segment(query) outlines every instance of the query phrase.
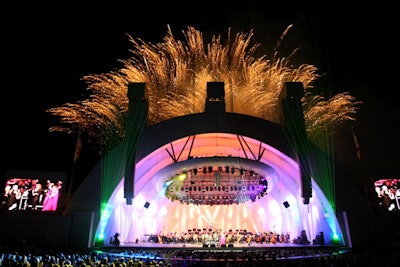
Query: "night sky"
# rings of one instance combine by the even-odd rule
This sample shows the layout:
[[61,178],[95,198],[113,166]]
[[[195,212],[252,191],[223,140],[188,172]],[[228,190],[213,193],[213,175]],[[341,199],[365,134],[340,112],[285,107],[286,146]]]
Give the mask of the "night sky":
[[[357,116],[357,121],[352,123],[361,148],[361,161],[367,175],[375,179],[400,177],[400,144],[397,131],[399,123],[399,105],[396,98],[398,85],[395,73],[397,52],[394,8],[389,6],[376,6],[350,7],[343,5],[326,3],[322,6],[301,6],[290,2],[275,4],[252,4],[248,1],[240,4],[214,4],[202,1],[176,5],[145,3],[141,6],[125,5],[85,6],[68,4],[64,6],[12,5],[3,9],[2,24],[2,76],[3,80],[2,99],[2,138],[3,158],[0,171],[2,175],[8,170],[23,170],[61,172],[72,173],[76,137],[60,133],[51,133],[47,130],[57,122],[46,110],[68,102],[74,103],[82,99],[86,92],[84,84],[81,80],[85,75],[108,72],[119,66],[118,60],[128,58],[131,45],[126,34],[154,43],[162,42],[167,33],[167,25],[171,26],[176,38],[183,40],[180,33],[190,25],[204,33],[205,38],[212,35],[226,36],[229,26],[234,32],[254,30],[253,42],[262,43],[257,52],[270,54],[280,35],[289,24],[295,25],[282,44],[282,49],[292,50],[301,46],[300,57],[305,63],[314,64],[324,75],[319,82],[327,92],[333,94],[349,92],[363,103]],[[345,158],[356,158],[350,127],[346,126],[339,129],[337,137],[338,148],[337,153]],[[98,155],[87,146],[74,170],[82,176],[95,165]]]

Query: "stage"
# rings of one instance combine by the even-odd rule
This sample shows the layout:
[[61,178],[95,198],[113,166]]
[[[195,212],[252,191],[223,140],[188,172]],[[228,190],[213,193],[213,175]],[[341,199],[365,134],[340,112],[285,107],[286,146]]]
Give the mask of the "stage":
[[222,246],[216,244],[172,243],[142,242],[137,242],[127,243],[121,242],[119,247],[110,245],[95,248],[95,250],[101,253],[106,253],[115,257],[151,259],[178,261],[189,258],[192,260],[202,260],[206,259],[214,261],[224,259],[237,260],[241,261],[250,259],[255,259],[259,261],[270,260],[286,260],[306,258],[324,257],[344,254],[350,252],[351,248],[341,246],[283,243],[260,243],[254,242],[249,244],[245,243],[239,243],[229,244]]
[[271,248],[289,248],[298,247],[296,248],[304,247],[308,248],[313,247],[320,247],[322,246],[308,245],[304,244],[284,243],[274,243],[276,244],[268,243],[261,243],[253,242],[249,244],[244,242],[245,243],[234,243],[230,244],[222,245],[215,243],[210,243],[206,244],[200,243],[164,243],[141,241],[143,242],[121,242],[119,246],[117,247],[111,244],[104,247],[113,248],[148,248],[155,249],[159,248],[168,249],[168,248],[175,249],[180,249],[184,248],[193,249],[248,249]]
[[235,243],[223,245],[212,243],[208,244],[196,243],[168,243],[146,242],[137,242],[127,243],[121,242],[119,246],[107,245],[95,247],[98,251],[126,255],[137,253],[157,254],[162,253],[170,254],[181,252],[186,254],[191,253],[227,253],[231,254],[264,253],[278,255],[286,258],[291,257],[322,256],[336,255],[345,253],[351,250],[350,248],[344,246],[332,245],[295,244],[291,242],[287,243],[278,243],[274,244],[270,243],[261,243],[253,242],[249,244],[244,242],[242,243]]

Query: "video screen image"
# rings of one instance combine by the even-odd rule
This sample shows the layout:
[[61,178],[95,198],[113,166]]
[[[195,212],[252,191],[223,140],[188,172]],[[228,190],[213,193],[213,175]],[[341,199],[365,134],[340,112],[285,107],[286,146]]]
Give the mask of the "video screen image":
[[60,197],[63,193],[63,180],[55,179],[17,178],[10,178],[6,180],[3,191],[3,198],[1,204],[1,209],[8,212],[33,210],[40,211],[57,211],[59,208],[59,203]]
[[374,182],[374,187],[378,198],[378,202],[379,206],[383,209],[391,212],[400,211],[400,179],[381,179]]

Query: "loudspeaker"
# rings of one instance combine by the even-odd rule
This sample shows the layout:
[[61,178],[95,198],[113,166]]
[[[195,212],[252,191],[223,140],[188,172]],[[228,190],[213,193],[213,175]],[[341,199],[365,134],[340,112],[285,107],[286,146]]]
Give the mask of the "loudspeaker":
[[290,207],[289,203],[286,201],[284,202],[283,203],[284,207],[286,208]]
[[146,201],[144,205],[144,206],[147,210],[148,207],[149,209],[150,203]]

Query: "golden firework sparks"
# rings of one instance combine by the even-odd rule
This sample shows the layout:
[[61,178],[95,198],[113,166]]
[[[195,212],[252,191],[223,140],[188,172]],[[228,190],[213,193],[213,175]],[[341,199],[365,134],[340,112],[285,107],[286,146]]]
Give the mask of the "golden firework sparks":
[[146,96],[149,104],[148,123],[152,124],[183,115],[204,112],[207,82],[220,81],[225,83],[226,103],[226,111],[250,115],[279,123],[280,111],[279,95],[284,82],[301,82],[306,92],[303,103],[307,131],[311,140],[315,132],[322,129],[332,131],[336,125],[349,120],[355,120],[355,113],[360,103],[348,93],[341,93],[328,99],[312,93],[313,84],[320,76],[316,67],[307,63],[294,68],[289,59],[297,52],[297,47],[288,57],[282,58],[277,57],[277,49],[292,25],[289,25],[278,40],[276,51],[271,59],[266,56],[254,57],[259,44],[251,44],[252,32],[232,35],[229,28],[226,41],[222,43],[221,36],[213,36],[210,43],[205,43],[202,33],[191,26],[184,33],[184,41],[175,39],[169,26],[167,33],[162,42],[155,44],[128,36],[132,46],[130,59],[120,60],[123,68],[105,73],[88,75],[82,78],[90,92],[89,99],[73,104],[69,103],[48,110],[51,114],[60,117],[60,125],[52,127],[48,130],[70,133],[85,132],[90,139],[103,146],[110,147],[110,142],[116,144],[124,138],[124,128],[128,105],[127,89],[130,82],[146,82]]

